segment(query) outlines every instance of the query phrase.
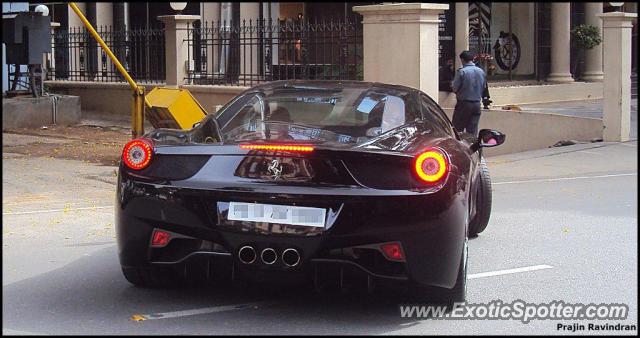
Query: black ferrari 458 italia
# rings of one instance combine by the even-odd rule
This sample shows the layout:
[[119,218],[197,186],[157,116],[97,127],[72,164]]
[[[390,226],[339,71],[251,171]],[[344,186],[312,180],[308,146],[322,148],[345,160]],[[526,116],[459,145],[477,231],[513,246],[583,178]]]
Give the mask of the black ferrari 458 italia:
[[277,81],[250,88],[188,130],[157,129],[129,142],[124,148],[118,176],[116,216],[120,264],[126,279],[137,286],[166,287],[223,276],[257,282],[334,283],[353,283],[369,289],[378,282],[403,284],[414,300],[463,301],[466,293],[467,239],[485,230],[489,219],[491,206],[491,187],[487,168],[482,158],[482,148],[502,144],[505,135],[485,128],[477,137],[456,131],[443,111],[430,97],[416,89],[379,83],[330,81]]

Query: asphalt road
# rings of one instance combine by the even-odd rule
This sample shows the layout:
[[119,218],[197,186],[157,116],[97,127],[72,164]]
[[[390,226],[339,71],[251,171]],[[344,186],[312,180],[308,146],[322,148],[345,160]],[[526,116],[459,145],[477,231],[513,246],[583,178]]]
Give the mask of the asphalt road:
[[[535,320],[527,324],[514,320],[444,320],[400,318],[397,297],[387,293],[378,293],[371,296],[333,292],[317,294],[301,290],[215,287],[180,290],[148,290],[130,286],[119,271],[113,222],[114,168],[75,161],[3,153],[3,334],[546,334],[569,333],[556,331],[557,320]],[[570,303],[627,303],[630,308],[628,320],[596,322],[637,324],[637,150],[637,141],[618,144],[585,144],[489,158],[489,165],[494,183],[493,213],[487,231],[470,241],[468,299],[470,303],[523,300],[533,304],[560,300]],[[534,267],[510,272],[504,270]],[[607,331],[601,333],[638,333]]]

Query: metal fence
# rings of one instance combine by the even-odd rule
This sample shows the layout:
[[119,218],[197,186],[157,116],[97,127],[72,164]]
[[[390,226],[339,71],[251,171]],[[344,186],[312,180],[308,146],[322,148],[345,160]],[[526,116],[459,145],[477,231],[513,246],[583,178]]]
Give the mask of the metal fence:
[[253,85],[259,82],[292,79],[363,80],[363,52],[362,31],[356,20],[320,21],[301,21],[244,20],[240,22],[206,22],[188,28],[187,40],[188,44],[187,82],[192,84]]
[[[49,54],[46,61],[47,69],[47,80],[89,81],[98,82],[124,82],[125,80],[115,66],[86,29],[86,28],[73,27],[67,30],[59,30],[53,33],[53,58]],[[109,27],[98,27],[97,31],[130,74],[136,81],[154,83],[165,82],[165,62],[164,29],[157,27],[146,29],[117,29]]]

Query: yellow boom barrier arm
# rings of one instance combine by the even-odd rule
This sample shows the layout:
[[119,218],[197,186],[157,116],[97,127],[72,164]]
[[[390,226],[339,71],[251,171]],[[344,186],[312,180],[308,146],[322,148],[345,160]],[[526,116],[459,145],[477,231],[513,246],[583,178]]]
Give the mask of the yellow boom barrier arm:
[[129,84],[134,92],[133,96],[132,115],[132,134],[133,138],[140,137],[144,132],[143,125],[145,104],[151,106],[144,95],[144,87],[138,86],[106,44],[80,10],[74,2],[70,2],[69,5],[74,12],[75,12],[89,32],[100,45]]

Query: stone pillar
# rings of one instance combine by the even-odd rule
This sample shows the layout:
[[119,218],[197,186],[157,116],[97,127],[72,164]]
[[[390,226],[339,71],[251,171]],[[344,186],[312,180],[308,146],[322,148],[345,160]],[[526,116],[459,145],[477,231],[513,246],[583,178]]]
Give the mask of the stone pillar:
[[454,59],[455,63],[455,67],[454,70],[462,67],[461,60],[460,62],[459,56],[462,51],[469,49],[469,29],[468,2],[455,2],[455,55]]
[[[272,56],[271,61],[271,65],[275,65],[278,64],[279,56],[279,45],[277,42],[279,38],[277,30],[278,29],[274,29],[268,36],[274,43],[268,47],[270,50]],[[280,13],[280,3],[274,2],[269,2],[271,13],[271,25],[274,26],[278,24]]]
[[419,89],[427,94],[437,101],[439,96],[438,79],[438,28],[439,20],[438,15],[450,7],[446,4],[424,3],[398,3],[390,4],[363,6],[357,6],[352,9],[363,15],[364,80],[403,85]]
[[[582,77],[583,81],[600,82],[603,80],[602,57],[602,44],[600,44],[591,49],[586,51],[585,66],[585,71]],[[585,24],[597,27],[602,35],[602,20],[597,16],[603,13],[603,3],[599,2],[585,2]]]
[[194,15],[167,15],[163,16],[158,16],[158,20],[162,21],[165,27],[165,51],[166,86],[176,88],[183,83],[187,75],[188,49],[188,33],[187,28],[192,26],[193,22],[200,19],[200,16]]
[[[70,28],[83,28],[84,26],[80,19],[77,15],[71,8],[67,6],[68,26]],[[84,14],[86,16],[87,12],[86,3],[82,2],[77,2],[76,4],[77,6]]]
[[202,12],[201,14],[202,18],[202,22],[207,22],[216,21],[216,22],[220,20],[220,11],[221,3],[219,2],[203,2],[202,5]]
[[632,21],[637,17],[637,13],[611,12],[599,15],[603,22],[604,77],[603,82],[604,93],[603,122],[604,128],[603,137],[604,141],[629,141],[630,123],[631,77],[631,67]]
[[259,18],[260,12],[260,3],[258,2],[241,2],[240,5],[240,21],[244,20],[248,21],[250,19],[254,21]]
[[240,56],[240,84],[250,84],[252,79],[257,80],[259,75],[258,66],[258,29],[249,29],[249,25],[256,27],[257,25],[257,20],[260,19],[260,2],[240,2],[240,25],[246,25],[248,29],[241,31],[240,36],[241,45],[239,50]]
[[570,11],[570,2],[564,2],[560,3],[552,2],[551,7],[551,72],[546,80],[552,82],[563,83],[574,82],[570,69]]
[[61,26],[61,24],[57,22],[50,22],[51,32],[51,53],[43,53],[43,63],[42,68],[48,73],[51,80],[55,80],[55,73],[51,71],[55,69],[55,29]]
[[[79,81],[82,78],[81,73],[87,71],[87,57],[85,48],[79,48],[79,43],[86,43],[87,41],[81,38],[81,34],[84,28],[84,25],[76,13],[67,5],[68,25],[68,32],[70,33],[67,38],[68,42],[67,55],[69,71],[67,80]],[[79,2],[75,4],[86,16],[87,10],[86,2]]]
[[[220,27],[220,16],[221,2],[202,2],[202,23],[201,27],[210,29],[216,27]],[[202,69],[208,74],[213,74],[216,72],[219,61],[219,45],[220,41],[212,41],[211,39],[216,38],[216,39],[220,38],[209,32],[208,32],[202,37],[208,39],[206,47],[207,61],[206,64],[207,69]],[[212,44],[215,42],[216,45]]]
[[[96,9],[96,20],[95,27],[107,44],[112,48],[113,44],[112,37],[107,34],[102,33],[104,32],[109,32],[113,30],[113,3],[101,2],[95,3]],[[103,75],[108,76],[110,69],[115,69],[115,66],[114,66],[104,50],[97,43],[97,78],[103,78]],[[102,74],[104,70],[107,74]]]
[[101,26],[109,26],[113,25],[113,3],[105,2],[96,2],[96,26],[100,27]]

